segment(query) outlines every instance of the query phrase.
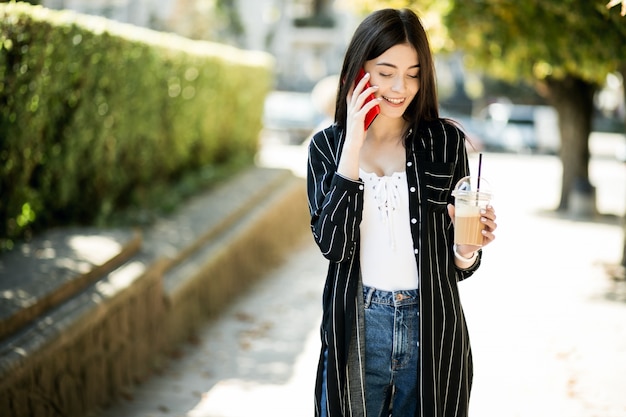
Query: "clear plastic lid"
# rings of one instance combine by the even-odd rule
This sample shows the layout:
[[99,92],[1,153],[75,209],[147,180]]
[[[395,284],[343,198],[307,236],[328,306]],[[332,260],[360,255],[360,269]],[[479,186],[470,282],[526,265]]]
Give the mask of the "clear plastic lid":
[[469,197],[490,200],[493,196],[492,189],[489,183],[486,179],[481,177],[479,181],[478,177],[467,176],[460,179],[457,183],[452,193],[453,196],[458,197]]

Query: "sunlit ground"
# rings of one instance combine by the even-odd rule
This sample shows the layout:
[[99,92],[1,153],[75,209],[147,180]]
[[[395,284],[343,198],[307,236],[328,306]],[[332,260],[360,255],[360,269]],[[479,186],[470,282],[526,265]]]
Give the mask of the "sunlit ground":
[[[556,157],[484,154],[483,175],[489,179],[494,190],[499,225],[497,242],[485,249],[483,265],[475,275],[460,285],[473,348],[474,374],[470,417],[623,417],[626,413],[626,300],[623,282],[612,280],[603,267],[620,261],[623,239],[619,218],[626,208],[626,166],[607,155],[593,160],[590,167],[591,182],[596,186],[599,215],[594,221],[569,219],[554,214],[560,191],[560,163]],[[325,263],[308,238],[287,263],[232,304],[219,320],[205,326],[195,342],[186,346],[160,375],[140,386],[104,416],[186,416],[191,417],[312,416],[313,388],[319,348],[318,331]],[[306,155],[303,147],[284,147],[277,143],[260,158],[262,164],[291,168],[303,174]],[[594,151],[610,155],[612,142],[592,142]],[[470,161],[475,168],[478,160],[473,154]]]

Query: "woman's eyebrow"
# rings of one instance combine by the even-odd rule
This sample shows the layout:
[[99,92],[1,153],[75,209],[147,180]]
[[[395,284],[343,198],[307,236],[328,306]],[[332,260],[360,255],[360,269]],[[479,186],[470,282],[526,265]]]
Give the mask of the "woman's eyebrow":
[[[375,64],[378,66],[384,66],[396,69],[399,68],[395,65],[390,63],[383,62],[382,62]],[[420,68],[420,64],[416,64],[407,69]]]

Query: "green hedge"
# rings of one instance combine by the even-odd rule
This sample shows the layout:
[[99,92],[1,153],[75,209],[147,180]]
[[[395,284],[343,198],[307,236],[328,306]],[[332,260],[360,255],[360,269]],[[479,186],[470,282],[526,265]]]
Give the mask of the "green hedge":
[[178,36],[66,11],[55,11],[21,2],[0,5],[0,248],[10,246],[12,239],[23,237],[26,233],[58,224],[87,223],[106,216],[149,192],[150,188],[177,180],[188,173],[245,159],[251,162],[256,151],[261,123],[264,97],[271,87],[272,59],[265,53],[244,51],[223,45],[186,39]]

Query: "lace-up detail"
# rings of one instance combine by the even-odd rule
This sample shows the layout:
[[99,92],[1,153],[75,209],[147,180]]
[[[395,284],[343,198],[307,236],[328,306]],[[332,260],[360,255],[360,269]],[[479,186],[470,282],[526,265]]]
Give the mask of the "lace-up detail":
[[387,225],[389,246],[395,250],[396,242],[394,228],[394,223],[397,211],[399,207],[400,201],[399,187],[401,184],[402,174],[396,172],[390,176],[379,177],[374,174],[367,174],[372,185],[370,186],[373,191],[373,196],[377,205],[378,210],[381,221]]

